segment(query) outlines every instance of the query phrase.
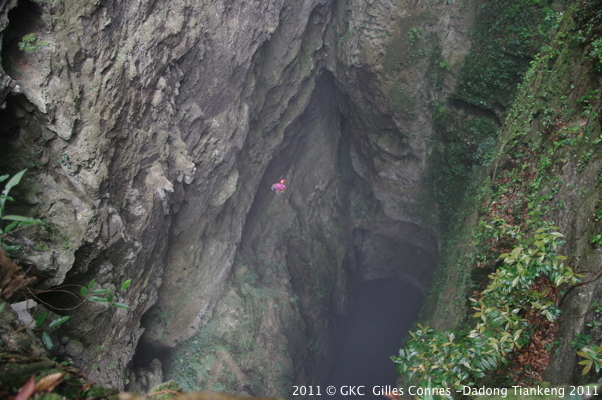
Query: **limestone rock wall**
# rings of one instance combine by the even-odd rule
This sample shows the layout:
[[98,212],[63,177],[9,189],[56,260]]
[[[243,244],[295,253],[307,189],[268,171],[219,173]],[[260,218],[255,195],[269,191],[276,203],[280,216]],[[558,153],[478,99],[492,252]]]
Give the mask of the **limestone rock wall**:
[[[470,49],[469,32],[474,23],[476,4],[442,1],[403,0],[387,2],[365,1],[336,2],[335,27],[332,38],[336,47],[336,61],[333,66],[339,87],[348,100],[342,104],[343,112],[348,120],[347,128],[353,139],[351,151],[355,169],[369,183],[387,215],[394,220],[412,222],[425,227],[425,221],[434,216],[433,204],[423,182],[429,150],[429,138],[434,136],[431,104],[446,99],[456,83],[454,73],[462,63],[463,57]],[[436,221],[426,228],[436,232]]]
[[[33,167],[28,180],[28,204],[35,208],[32,212],[53,222],[52,232],[39,231],[28,248],[29,257],[48,276],[42,286],[52,287],[64,282],[84,284],[94,277],[105,287],[113,287],[127,279],[133,279],[131,290],[120,300],[131,305],[131,310],[110,310],[90,315],[89,310],[75,313],[65,335],[83,338],[86,351],[75,358],[93,378],[121,387],[126,379],[123,374],[141,334],[139,319],[156,300],[163,279],[164,288],[157,307],[171,315],[169,331],[161,339],[169,345],[192,334],[223,291],[248,207],[266,164],[282,137],[282,131],[307,103],[299,88],[311,81],[301,79],[295,61],[310,15],[321,2],[245,2],[86,2],[39,3],[21,1],[8,13],[2,53],[4,69],[18,84],[4,104],[13,121],[2,137],[14,142],[16,149],[4,161],[5,168]],[[23,34],[31,32],[48,45],[27,54],[16,47]],[[237,166],[237,156],[250,133],[258,150],[248,164]],[[267,92],[281,86],[287,74],[291,86],[267,97]],[[258,62],[265,57],[280,70]],[[314,65],[308,64],[303,72],[311,72]],[[261,118],[252,133],[252,121]],[[320,47],[308,49],[309,55]]]
[[[189,378],[213,388],[259,395],[280,396],[292,382],[318,382],[331,360],[336,333],[348,308],[350,288],[364,280],[390,276],[405,277],[426,288],[437,252],[437,222],[428,218],[428,194],[422,182],[433,129],[430,119],[430,103],[447,95],[455,83],[452,73],[470,44],[467,39],[477,2],[464,5],[418,0],[194,1],[190,0],[82,1],[1,0],[0,27],[2,31],[1,116],[6,123],[0,130],[2,172],[30,169],[17,193],[20,205],[14,211],[47,219],[50,226],[29,228],[12,239],[23,246],[22,263],[36,264],[41,289],[64,284],[86,285],[93,277],[102,288],[116,288],[128,278],[134,284],[116,298],[132,307],[127,311],[90,303],[71,312],[72,319],[54,334],[59,354],[70,356],[94,380],[123,388],[137,347],[143,346],[143,353],[178,347],[177,351],[199,351],[194,340],[211,349]],[[391,266],[374,251],[377,242],[392,249],[402,242],[411,254],[426,253],[421,271]],[[278,196],[268,190],[271,184],[283,177],[290,180],[290,191]],[[35,52],[20,51],[18,44],[28,33],[36,33]],[[162,368],[172,374],[178,367],[174,357]],[[83,350],[69,352],[68,342],[82,342]],[[69,300],[52,300],[63,309]],[[270,359],[279,360],[269,366],[261,362]]]

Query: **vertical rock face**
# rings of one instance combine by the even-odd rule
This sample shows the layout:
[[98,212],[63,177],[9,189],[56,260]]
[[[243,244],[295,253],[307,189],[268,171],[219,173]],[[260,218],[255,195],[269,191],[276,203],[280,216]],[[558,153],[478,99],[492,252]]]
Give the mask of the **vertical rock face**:
[[[337,332],[350,305],[349,293],[359,282],[397,276],[426,289],[437,256],[437,229],[423,180],[431,135],[430,103],[446,96],[455,83],[448,70],[456,66],[469,45],[466,37],[476,5],[432,4],[428,1],[307,0],[291,1],[138,0],[133,2],[57,0],[53,2],[5,0],[0,1],[2,39],[1,112],[2,170],[10,173],[29,167],[16,211],[48,219],[48,228],[31,228],[12,239],[22,245],[22,259],[37,266],[41,289],[64,284],[86,285],[94,277],[102,288],[114,289],[129,278],[134,283],[118,300],[132,306],[128,311],[87,304],[70,313],[73,317],[56,335],[59,353],[71,356],[93,379],[123,388],[137,346],[143,346],[137,367],[151,361],[153,352],[178,347],[173,357],[164,359],[163,371],[191,387],[272,396],[289,396],[292,384],[321,383],[332,360]],[[278,195],[269,190],[272,183],[286,178],[290,189]],[[24,35],[35,33],[33,52],[20,50]],[[81,340],[85,349],[70,355],[68,342]],[[181,369],[194,356],[194,368]],[[52,306],[64,308],[66,300]]]
[[428,204],[429,196],[422,186],[428,151],[427,143],[434,130],[431,115],[431,104],[444,99],[456,83],[448,70],[457,66],[470,47],[467,35],[474,18],[474,5],[461,7],[453,2],[434,2],[415,0],[385,2],[365,1],[337,2],[334,39],[337,43],[337,62],[332,67],[337,77],[339,89],[347,95],[343,107],[348,121],[347,128],[354,141],[351,150],[355,169],[369,183],[387,215],[394,220],[412,222],[424,226],[425,214],[432,213],[432,209],[422,209],[418,203]]

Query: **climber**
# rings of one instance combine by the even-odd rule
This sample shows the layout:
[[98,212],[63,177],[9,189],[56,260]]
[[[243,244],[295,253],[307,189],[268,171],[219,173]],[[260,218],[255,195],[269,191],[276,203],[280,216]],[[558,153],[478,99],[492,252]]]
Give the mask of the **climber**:
[[286,189],[286,184],[285,186],[286,181],[285,179],[281,179],[280,182],[276,183],[272,185],[271,190],[276,192],[277,193],[281,193],[285,191]]

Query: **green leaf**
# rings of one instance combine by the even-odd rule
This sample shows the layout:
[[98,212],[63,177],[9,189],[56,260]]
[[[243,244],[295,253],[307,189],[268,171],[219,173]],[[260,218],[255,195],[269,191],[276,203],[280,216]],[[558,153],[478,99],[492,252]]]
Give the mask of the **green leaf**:
[[25,169],[16,174],[9,180],[4,189],[2,193],[4,195],[8,195],[8,194],[12,188],[18,184],[27,170]]
[[554,282],[555,286],[559,286],[562,282],[563,278],[562,275],[558,275],[554,280]]
[[89,293],[88,289],[84,287],[81,287],[80,290],[81,295],[85,297],[87,297]]
[[109,302],[113,302],[114,296],[113,294],[109,294],[107,297],[107,301]]
[[64,316],[55,320],[50,323],[49,328],[52,328],[60,325],[64,323],[70,319],[72,317],[70,316]]
[[91,280],[88,285],[88,289],[91,290],[94,286],[96,282],[96,278],[95,278]]
[[543,311],[544,314],[547,319],[552,322],[556,320],[555,319],[553,315],[549,312],[550,311],[546,309],[546,310]]
[[53,343],[51,338],[47,332],[45,330],[42,335],[42,339],[44,344],[47,348],[48,350],[52,350],[53,346]]
[[13,201],[13,200],[8,194],[13,187],[18,184],[26,170],[23,170],[12,177],[7,183],[5,187],[0,195],[0,216],[2,216],[4,212],[5,204],[6,200]]
[[127,305],[122,303],[116,302],[112,304],[116,307],[119,308],[129,309],[131,307]]
[[113,291],[110,289],[96,289],[98,290],[93,290],[92,293],[97,294],[105,294],[110,293]]
[[130,279],[129,279],[122,283],[122,284],[120,288],[121,291],[125,291],[131,284],[132,280]]
[[587,374],[590,370],[593,364],[593,361],[589,361],[587,365],[585,367],[582,372],[582,376]]
[[14,215],[7,215],[2,217],[3,220],[8,220],[21,222],[21,225],[24,226],[34,224],[43,224],[42,220],[34,219],[29,217]]
[[93,296],[89,297],[89,300],[99,302],[108,302],[110,301],[106,298],[98,296]]
[[7,227],[3,230],[7,233],[13,230],[14,227],[20,223],[17,221],[13,221],[13,222],[6,226]]
[[490,327],[495,329],[502,325],[504,321],[504,318],[502,317],[497,317],[490,321]]
[[41,312],[36,319],[35,323],[35,327],[38,327],[43,323],[47,316],[48,315],[47,312]]

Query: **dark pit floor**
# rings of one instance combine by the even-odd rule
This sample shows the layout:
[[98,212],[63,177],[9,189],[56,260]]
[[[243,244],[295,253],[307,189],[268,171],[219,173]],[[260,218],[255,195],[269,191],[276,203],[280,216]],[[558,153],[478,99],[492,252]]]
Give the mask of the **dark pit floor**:
[[[396,366],[390,360],[390,356],[397,355],[404,338],[415,321],[422,302],[422,294],[417,288],[409,283],[396,278],[380,279],[367,282],[359,286],[354,295],[354,301],[345,325],[342,340],[326,383],[322,388],[324,392],[328,386],[334,386],[338,394],[330,396],[322,392],[322,399],[347,399],[354,398],[367,400],[372,399],[385,400],[382,396],[373,394],[373,388],[388,385],[395,386],[397,377]],[[350,387],[356,387],[354,393],[358,393],[357,386],[364,386],[359,391],[362,395],[342,395],[342,391],[350,393]]]

